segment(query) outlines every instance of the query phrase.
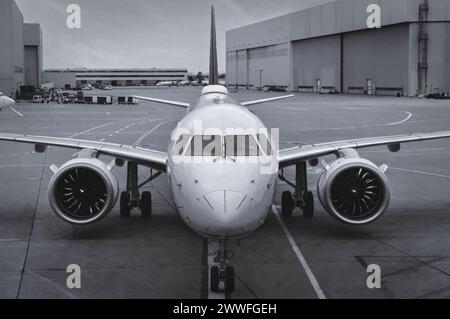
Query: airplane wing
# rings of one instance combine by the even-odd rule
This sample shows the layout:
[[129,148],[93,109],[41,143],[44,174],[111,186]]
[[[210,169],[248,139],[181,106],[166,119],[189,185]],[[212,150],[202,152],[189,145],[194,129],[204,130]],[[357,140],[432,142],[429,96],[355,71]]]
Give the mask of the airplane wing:
[[282,96],[265,99],[250,101],[240,103],[244,106],[248,106],[260,104],[281,100],[294,97],[296,95],[285,95],[287,96]]
[[450,131],[442,131],[443,132],[409,134],[405,135],[390,136],[369,138],[349,140],[309,145],[279,151],[279,156],[280,168],[284,168],[301,162],[321,157],[328,155],[335,154],[339,151],[345,149],[356,149],[386,145],[392,148],[393,151],[399,150],[400,144],[414,142],[447,138],[450,138]]
[[46,147],[50,146],[81,150],[93,150],[102,155],[108,155],[116,158],[135,162],[141,165],[165,172],[166,170],[167,154],[165,153],[143,148],[136,147],[125,145],[93,141],[86,140],[36,136],[15,134],[10,134],[0,133],[0,141],[6,141],[31,144],[42,147]]
[[179,107],[187,109],[190,105],[191,104],[182,102],[166,100],[152,98],[139,96],[132,96],[135,98],[141,100],[149,101],[158,103],[170,105]]

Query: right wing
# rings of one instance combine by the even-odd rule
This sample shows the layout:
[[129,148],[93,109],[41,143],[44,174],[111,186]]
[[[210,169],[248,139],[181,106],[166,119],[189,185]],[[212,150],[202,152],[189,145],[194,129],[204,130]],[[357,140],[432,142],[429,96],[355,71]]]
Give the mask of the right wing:
[[179,107],[187,109],[191,105],[188,103],[174,101],[159,99],[152,98],[139,96],[134,96],[132,97],[141,100],[149,101],[158,103],[170,105]]
[[92,150],[101,154],[128,161],[132,161],[144,166],[165,172],[167,163],[167,154],[165,153],[148,149],[119,144],[101,142],[85,140],[53,137],[48,137],[25,135],[0,133],[0,141],[6,141],[20,143],[34,144],[35,146],[46,147],[50,146],[67,148],[81,150]]
[[340,150],[347,149],[356,149],[380,146],[386,145],[391,146],[400,146],[400,144],[405,143],[450,138],[450,131],[442,131],[444,132],[424,133],[420,133],[403,135],[379,137],[358,139],[332,142],[308,145],[291,149],[283,150],[279,150],[279,158],[280,168],[284,168],[296,164],[300,162],[318,158],[328,155],[337,154]]

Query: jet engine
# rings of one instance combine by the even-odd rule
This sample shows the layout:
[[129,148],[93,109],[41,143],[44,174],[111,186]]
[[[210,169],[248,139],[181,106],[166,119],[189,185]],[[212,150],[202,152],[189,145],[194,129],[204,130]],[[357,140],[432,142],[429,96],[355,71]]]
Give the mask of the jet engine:
[[318,191],[319,199],[322,205],[328,213],[339,221],[347,224],[356,225],[362,225],[370,223],[378,219],[388,209],[390,198],[390,188],[388,180],[384,173],[385,169],[377,167],[376,165],[368,160],[360,158],[358,154],[355,150],[344,150],[341,154],[342,157],[326,167],[318,182]]
[[48,196],[51,207],[56,214],[66,222],[77,225],[88,225],[102,220],[113,208],[117,200],[119,187],[117,179],[109,167],[99,160],[94,158],[78,158],[68,162],[58,169],[50,180]]

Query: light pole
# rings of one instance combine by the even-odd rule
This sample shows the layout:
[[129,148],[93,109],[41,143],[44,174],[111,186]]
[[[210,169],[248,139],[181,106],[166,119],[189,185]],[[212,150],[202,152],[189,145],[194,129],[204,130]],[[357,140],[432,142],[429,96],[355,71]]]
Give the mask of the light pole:
[[262,69],[258,70],[259,72],[259,77],[260,81],[259,90],[262,90],[262,75],[264,70]]

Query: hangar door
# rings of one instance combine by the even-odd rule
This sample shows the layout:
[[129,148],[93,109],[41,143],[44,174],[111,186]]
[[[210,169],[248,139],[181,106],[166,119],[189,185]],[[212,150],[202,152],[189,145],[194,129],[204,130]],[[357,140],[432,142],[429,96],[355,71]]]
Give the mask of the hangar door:
[[25,84],[27,85],[31,85],[38,89],[39,86],[39,64],[38,47],[36,46],[25,46]]
[[309,39],[293,42],[294,52],[294,89],[318,92],[319,87],[322,89],[333,88],[340,91],[341,73],[341,44],[340,35],[332,36],[313,39]]

